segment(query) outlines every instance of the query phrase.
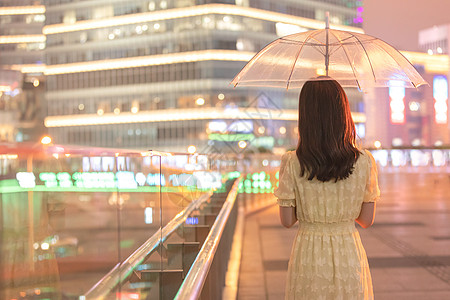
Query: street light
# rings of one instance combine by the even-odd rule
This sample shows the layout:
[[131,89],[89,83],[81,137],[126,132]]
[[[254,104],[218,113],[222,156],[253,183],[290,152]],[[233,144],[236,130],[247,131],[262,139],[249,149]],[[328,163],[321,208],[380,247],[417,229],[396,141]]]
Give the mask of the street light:
[[190,145],[187,149],[188,153],[193,154],[196,152],[196,147],[194,145]]
[[238,142],[238,144],[239,148],[243,149],[246,148],[247,144],[247,142],[242,140]]
[[41,140],[40,142],[44,145],[49,145],[52,141],[51,137],[47,136],[44,136]]

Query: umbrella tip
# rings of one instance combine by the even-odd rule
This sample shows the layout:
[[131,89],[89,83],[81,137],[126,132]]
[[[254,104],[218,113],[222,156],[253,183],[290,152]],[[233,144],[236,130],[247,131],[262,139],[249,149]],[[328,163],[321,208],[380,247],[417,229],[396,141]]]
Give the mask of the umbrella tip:
[[329,11],[326,11],[325,14],[325,25],[326,27],[324,28],[328,29],[330,28],[329,25]]

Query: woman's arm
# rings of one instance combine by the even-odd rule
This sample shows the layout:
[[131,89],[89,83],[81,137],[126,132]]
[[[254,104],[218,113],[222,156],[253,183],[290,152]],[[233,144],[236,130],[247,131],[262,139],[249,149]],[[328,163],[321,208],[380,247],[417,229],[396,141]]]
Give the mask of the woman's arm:
[[284,227],[289,228],[297,222],[296,209],[295,207],[286,207],[280,206],[279,209],[280,218],[281,222]]
[[376,207],[376,206],[375,202],[363,202],[360,213],[356,221],[361,227],[366,228],[370,227],[373,223],[375,215]]

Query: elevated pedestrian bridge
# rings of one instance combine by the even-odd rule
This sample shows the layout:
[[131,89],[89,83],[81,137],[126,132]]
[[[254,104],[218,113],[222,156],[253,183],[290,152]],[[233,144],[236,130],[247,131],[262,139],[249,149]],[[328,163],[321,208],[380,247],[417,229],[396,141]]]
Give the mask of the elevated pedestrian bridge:
[[[85,148],[55,145],[0,144],[0,263],[0,299],[234,299],[239,295],[245,298],[245,282],[239,283],[239,272],[242,268],[241,257],[243,242],[253,240],[259,236],[244,236],[245,216],[253,215],[263,209],[275,205],[272,193],[277,184],[280,157],[267,154],[245,155],[210,155],[115,149]],[[450,151],[445,149],[401,149],[401,155],[393,150],[381,150],[373,151],[382,172],[450,173]],[[248,270],[248,257],[243,269]],[[274,220],[278,217],[274,215],[269,218]]]

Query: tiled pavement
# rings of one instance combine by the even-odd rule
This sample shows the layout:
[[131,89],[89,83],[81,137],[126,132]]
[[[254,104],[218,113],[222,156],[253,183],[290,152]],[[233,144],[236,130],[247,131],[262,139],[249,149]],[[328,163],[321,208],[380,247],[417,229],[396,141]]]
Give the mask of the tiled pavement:
[[[375,224],[369,229],[358,228],[369,259],[374,287],[375,298],[379,300],[423,300],[439,300],[450,299],[450,174],[404,173],[384,173],[379,175],[382,198],[378,204]],[[286,229],[279,224],[278,207],[274,205],[264,210],[246,216],[245,227],[238,293],[238,300],[251,299],[259,300],[264,299],[278,300],[284,298],[285,277],[292,244],[297,228]]]

